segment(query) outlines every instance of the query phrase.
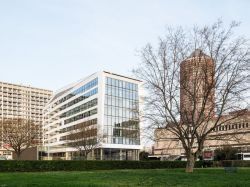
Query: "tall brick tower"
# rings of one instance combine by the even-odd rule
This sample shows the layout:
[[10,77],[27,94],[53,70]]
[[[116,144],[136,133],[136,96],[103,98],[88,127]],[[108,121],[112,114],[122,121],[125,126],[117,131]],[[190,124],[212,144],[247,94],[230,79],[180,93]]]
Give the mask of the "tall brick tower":
[[214,105],[215,101],[214,100],[215,96],[214,81],[214,70],[215,66],[212,58],[205,54],[199,49],[196,49],[187,59],[181,62],[180,69],[180,101],[181,121],[189,123],[192,121],[192,115],[194,120],[198,119],[198,116],[202,115],[202,117],[214,116]]

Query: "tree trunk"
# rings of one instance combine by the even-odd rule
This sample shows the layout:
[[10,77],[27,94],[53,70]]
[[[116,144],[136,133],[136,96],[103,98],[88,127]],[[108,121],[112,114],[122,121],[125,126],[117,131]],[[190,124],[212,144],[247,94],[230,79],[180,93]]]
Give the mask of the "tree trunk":
[[20,160],[21,153],[20,152],[16,152],[16,159],[19,160]]
[[186,169],[186,173],[193,173],[194,163],[195,165],[195,159],[193,154],[189,154],[188,156],[187,154],[187,160]]
[[84,160],[88,160],[87,159],[88,154],[85,150],[84,155]]

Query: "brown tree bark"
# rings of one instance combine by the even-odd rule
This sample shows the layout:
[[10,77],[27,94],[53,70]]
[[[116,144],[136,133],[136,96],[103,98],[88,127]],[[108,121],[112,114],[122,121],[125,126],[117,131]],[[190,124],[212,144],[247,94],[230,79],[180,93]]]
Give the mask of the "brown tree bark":
[[16,159],[19,160],[20,160],[21,153],[17,152],[16,153],[16,157],[17,155]]
[[193,171],[195,163],[195,158],[193,154],[189,154],[188,156],[187,154],[187,158],[186,171],[185,169],[186,173],[193,173]]

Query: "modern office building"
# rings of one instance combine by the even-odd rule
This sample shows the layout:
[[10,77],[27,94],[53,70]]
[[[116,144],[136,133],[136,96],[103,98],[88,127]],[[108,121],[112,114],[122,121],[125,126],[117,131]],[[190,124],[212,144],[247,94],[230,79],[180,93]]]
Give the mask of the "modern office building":
[[138,111],[139,111],[139,102],[140,86],[141,82],[138,80],[108,72],[102,71],[93,74],[75,83],[69,85],[58,91],[51,99],[44,109],[44,121],[43,125],[44,135],[44,145],[47,149],[48,159],[55,159],[59,157],[62,159],[73,159],[77,152],[76,146],[72,146],[72,137],[79,137],[79,129],[85,128],[87,132],[91,131],[92,133],[88,135],[88,139],[94,139],[98,140],[98,146],[88,155],[90,159],[111,160],[137,160],[140,147],[140,127]]
[[[38,143],[42,143],[42,129],[43,113],[43,109],[45,105],[49,100],[52,95],[52,91],[44,89],[36,88],[33,87],[14,84],[2,82],[0,82],[0,116],[2,121],[9,118],[11,119],[20,118],[24,119],[31,120],[38,125]],[[1,150],[0,155],[10,155],[10,152],[4,149],[4,142],[1,136],[0,146]]]

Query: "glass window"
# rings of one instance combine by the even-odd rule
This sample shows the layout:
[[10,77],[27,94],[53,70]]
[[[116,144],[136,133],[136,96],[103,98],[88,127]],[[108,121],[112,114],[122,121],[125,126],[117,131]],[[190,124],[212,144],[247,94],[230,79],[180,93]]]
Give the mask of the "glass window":
[[109,126],[111,123],[111,119],[108,115],[107,120],[107,125]]
[[115,116],[119,116],[119,111],[118,107],[115,107]]
[[127,82],[123,81],[123,86],[122,86],[124,90],[126,87],[126,83]]
[[119,89],[118,92],[119,92],[118,97],[122,97],[122,89]]
[[113,106],[115,106],[115,98],[113,96],[111,100],[112,101],[111,104]]
[[111,95],[114,96],[115,96],[115,87],[112,87],[112,91]]
[[[110,106],[106,109],[108,109],[107,112],[108,110],[108,115],[112,115],[112,111]],[[108,122],[108,124],[109,124],[109,123]]]
[[115,86],[115,79],[111,78],[111,85],[114,86]]
[[[105,91],[106,92],[105,103],[105,110],[107,111],[105,114],[108,121],[104,125],[107,130],[108,141],[115,143],[125,143],[129,144],[138,142],[139,133],[131,132],[131,129],[139,129],[139,126],[131,120],[137,119],[137,114],[133,111],[136,107],[138,100],[136,97],[137,93],[135,90],[137,85],[132,83],[111,78],[107,78],[107,82],[111,81],[108,87],[107,85]],[[115,133],[116,135],[120,132],[120,137],[113,137]],[[122,132],[120,128],[126,128],[126,130]],[[128,138],[130,136],[131,140]]]
[[108,105],[112,105],[112,99],[111,98],[113,97],[109,96],[107,97],[108,101],[107,100]]
[[111,86],[107,86],[108,90],[106,93],[109,95],[112,95],[112,88],[111,90],[112,87]]
[[119,80],[119,87],[122,88],[122,82],[123,81]]
[[111,78],[108,77],[108,85],[111,85]]

